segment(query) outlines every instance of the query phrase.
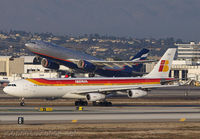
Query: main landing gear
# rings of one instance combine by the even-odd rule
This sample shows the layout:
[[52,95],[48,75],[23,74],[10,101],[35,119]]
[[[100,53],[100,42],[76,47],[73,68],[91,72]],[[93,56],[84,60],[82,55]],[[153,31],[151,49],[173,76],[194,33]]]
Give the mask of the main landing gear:
[[70,78],[75,78],[75,73],[67,73],[65,76],[65,78],[67,78],[72,77]]
[[20,101],[20,106],[24,106],[25,105],[24,98],[22,98],[20,99],[21,103]]
[[75,101],[75,106],[87,106],[88,104],[88,102],[86,101],[84,101],[80,99],[77,101]]
[[95,74],[94,73],[90,73],[89,72],[88,77],[95,77]]
[[101,101],[99,102],[93,101],[93,106],[112,106],[112,102],[105,101]]

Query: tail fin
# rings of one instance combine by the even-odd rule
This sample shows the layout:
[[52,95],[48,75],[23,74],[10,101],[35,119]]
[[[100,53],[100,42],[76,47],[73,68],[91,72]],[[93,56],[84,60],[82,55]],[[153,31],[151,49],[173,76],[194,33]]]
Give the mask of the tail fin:
[[154,78],[167,78],[169,77],[169,73],[172,65],[172,62],[174,58],[176,50],[176,48],[169,48],[165,53],[157,64],[156,64],[151,72],[145,76],[143,77]]
[[[149,50],[144,48],[145,49],[143,49],[134,56],[131,60],[131,61],[146,60],[147,56],[148,56]],[[132,67],[132,71],[139,72],[141,72],[141,70],[143,66],[143,64],[136,64],[138,65],[133,65]]]
[[134,56],[131,60],[131,61],[144,60],[147,58],[149,50],[144,48],[145,49],[143,49]]

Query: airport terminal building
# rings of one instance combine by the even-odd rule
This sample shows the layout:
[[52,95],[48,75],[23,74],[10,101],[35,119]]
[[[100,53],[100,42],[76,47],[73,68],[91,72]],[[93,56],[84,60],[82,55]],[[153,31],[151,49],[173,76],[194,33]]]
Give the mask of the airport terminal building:
[[23,78],[55,78],[59,76],[59,75],[56,71],[44,68],[42,65],[38,64],[34,64],[33,62],[34,56],[28,56],[18,57],[4,56],[0,56],[0,80],[5,80],[12,81],[17,80]]
[[196,44],[194,42],[190,42],[190,44],[175,44],[177,47],[177,60],[174,60],[173,63],[171,73],[171,77],[179,78],[180,79],[185,80],[188,78],[194,80],[200,81],[200,43]]

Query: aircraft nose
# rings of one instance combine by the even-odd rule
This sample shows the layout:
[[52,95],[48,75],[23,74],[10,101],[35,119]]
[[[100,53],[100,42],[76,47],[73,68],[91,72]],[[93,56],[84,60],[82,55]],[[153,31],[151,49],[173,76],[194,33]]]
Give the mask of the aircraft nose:
[[36,51],[38,49],[37,45],[36,45],[32,43],[26,43],[25,45],[28,50],[32,51]]
[[8,94],[12,96],[16,96],[16,90],[14,88],[10,87],[6,87],[2,90],[7,94]]
[[2,90],[7,94],[9,94],[9,90],[8,87],[6,87]]
[[28,48],[32,47],[32,44],[31,43],[27,43],[24,45]]

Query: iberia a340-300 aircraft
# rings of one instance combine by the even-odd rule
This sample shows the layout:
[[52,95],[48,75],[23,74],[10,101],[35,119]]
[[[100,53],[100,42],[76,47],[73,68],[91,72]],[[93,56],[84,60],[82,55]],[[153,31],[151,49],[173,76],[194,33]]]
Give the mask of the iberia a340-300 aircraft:
[[64,78],[48,79],[38,78],[24,79],[12,82],[8,86],[4,88],[4,92],[8,94],[22,98],[21,105],[24,106],[24,98],[75,98],[80,100],[75,102],[75,105],[86,105],[89,103],[86,101],[92,101],[94,105],[98,103],[102,105],[112,105],[112,103],[105,101],[107,97],[113,94],[117,94],[118,91],[123,92],[128,95],[128,97],[132,98],[136,98],[141,97],[147,95],[147,91],[152,88],[164,87],[168,87],[173,85],[163,85],[163,83],[173,80],[172,78],[169,78],[169,74],[174,56],[175,56],[176,48],[169,48],[165,53],[150,73],[142,77],[115,78]]

